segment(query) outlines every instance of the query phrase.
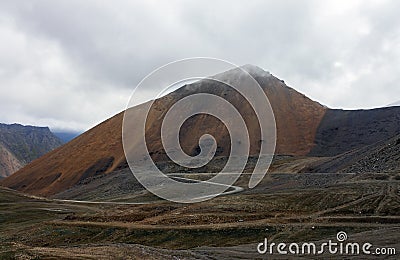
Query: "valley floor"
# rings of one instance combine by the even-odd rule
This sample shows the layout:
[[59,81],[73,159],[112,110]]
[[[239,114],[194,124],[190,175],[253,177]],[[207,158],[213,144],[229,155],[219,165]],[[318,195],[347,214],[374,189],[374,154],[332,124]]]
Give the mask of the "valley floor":
[[[350,242],[369,242],[375,247],[395,248],[399,255],[400,245],[400,177],[395,174],[284,174],[274,173],[266,176],[261,184],[252,190],[246,189],[238,193],[218,197],[205,202],[193,204],[177,204],[159,200],[140,189],[130,197],[126,194],[118,199],[113,197],[114,201],[147,202],[143,204],[130,205],[102,203],[78,203],[33,197],[0,187],[0,259],[181,259],[266,259],[285,259],[289,257],[276,255],[271,256],[258,254],[256,246],[266,238],[271,242],[312,242],[321,243],[330,240],[336,241],[336,234],[340,231],[346,232]],[[235,185],[244,187],[248,184],[249,175],[244,174]],[[367,259],[366,255],[352,256],[335,256],[345,258]],[[313,255],[312,259],[325,259],[331,255]],[[204,178],[204,174],[187,174],[191,178]],[[380,259],[397,259],[396,255],[380,256]],[[376,255],[369,259],[378,259]]]

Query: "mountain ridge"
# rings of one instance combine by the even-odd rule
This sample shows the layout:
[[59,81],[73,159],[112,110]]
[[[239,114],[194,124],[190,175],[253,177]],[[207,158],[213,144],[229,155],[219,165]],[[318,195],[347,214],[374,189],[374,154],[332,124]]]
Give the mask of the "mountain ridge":
[[16,124],[0,124],[0,175],[6,177],[14,173],[25,165],[38,158],[62,144],[62,142],[52,133],[48,127],[39,127],[27,125],[27,126]]

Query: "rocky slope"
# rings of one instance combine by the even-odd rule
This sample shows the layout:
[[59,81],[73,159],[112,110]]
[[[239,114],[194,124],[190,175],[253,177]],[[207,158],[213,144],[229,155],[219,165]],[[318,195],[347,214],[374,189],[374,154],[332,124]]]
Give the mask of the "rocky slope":
[[55,136],[51,132],[47,127],[24,126],[16,124],[8,125],[4,124],[0,124],[0,176],[6,177],[12,174],[27,164],[59,146],[63,143]]
[[400,133],[400,107],[386,107],[377,109],[348,111],[342,110],[327,110],[322,121],[318,128],[315,141],[315,145],[309,155],[316,156],[335,156],[348,151],[377,143],[378,142],[390,139]]
[[312,163],[301,171],[305,172],[342,173],[400,173],[400,134],[387,140],[380,141],[373,144],[349,151],[334,157],[329,157],[319,161]]
[[15,155],[7,149],[4,145],[0,144],[0,177],[6,177],[17,171],[21,168],[23,167],[23,163],[15,157]]

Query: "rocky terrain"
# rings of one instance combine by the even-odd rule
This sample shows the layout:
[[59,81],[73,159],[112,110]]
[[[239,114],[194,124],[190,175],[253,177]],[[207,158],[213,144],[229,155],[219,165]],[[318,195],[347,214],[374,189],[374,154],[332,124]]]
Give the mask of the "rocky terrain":
[[301,171],[303,172],[321,172],[332,173],[337,172],[360,173],[396,173],[400,172],[400,135],[395,136],[395,137],[356,149],[350,151],[333,157],[328,157],[312,163]]
[[[101,174],[83,179],[72,187],[64,191],[51,196],[51,198],[62,199],[67,199],[87,201],[112,201],[129,200],[130,202],[143,201],[143,196],[144,188],[135,178],[129,168],[126,168],[106,174]],[[227,157],[216,157],[204,167],[188,170],[182,167],[178,167],[174,162],[160,162],[156,165],[165,173],[169,173],[172,176],[177,175],[181,176],[184,174],[191,178],[200,179],[206,178],[211,174],[220,171],[227,162]],[[306,167],[312,162],[319,162],[320,158],[301,158],[290,156],[275,156],[269,173],[295,173]],[[245,169],[244,173],[251,173],[257,161],[257,157],[250,157]],[[146,196],[147,201],[155,198],[152,196]]]
[[23,126],[16,124],[8,125],[4,124],[0,124],[0,176],[5,177],[9,176],[20,169],[27,164],[54,149],[62,145],[62,142],[46,127]]
[[378,142],[387,140],[399,134],[400,134],[400,107],[386,107],[377,109],[348,111],[342,110],[327,110],[318,128],[315,140],[315,145],[309,155],[313,156],[323,156],[327,157],[334,156],[359,148],[374,144]]

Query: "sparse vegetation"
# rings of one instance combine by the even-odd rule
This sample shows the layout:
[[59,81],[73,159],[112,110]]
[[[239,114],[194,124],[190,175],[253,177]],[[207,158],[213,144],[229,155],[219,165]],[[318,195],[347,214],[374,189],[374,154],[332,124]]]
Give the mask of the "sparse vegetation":
[[[94,204],[71,203],[31,198],[10,190],[0,189],[0,221],[1,242],[0,256],[4,258],[23,256],[29,259],[52,256],[72,256],[79,251],[90,251],[94,246],[109,256],[115,255],[116,246],[123,248],[125,256],[137,255],[148,246],[154,249],[146,254],[147,259],[159,255],[186,255],[189,259],[209,256],[222,250],[229,252],[229,246],[237,246],[247,252],[258,242],[267,237],[274,241],[306,241],[332,238],[339,230],[344,230],[353,236],[361,232],[372,232],[383,229],[391,230],[399,225],[400,220],[399,187],[400,182],[388,174],[390,180],[382,180],[381,175],[357,175],[339,174],[327,176],[323,174],[269,174],[257,188],[232,195],[219,197],[209,201],[193,204],[178,204],[161,201],[154,201],[150,204],[132,205]],[[246,174],[237,183],[245,182]],[[371,243],[375,237],[370,235]]]

